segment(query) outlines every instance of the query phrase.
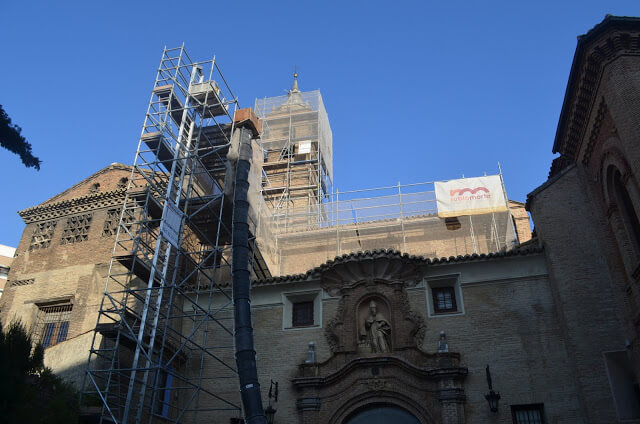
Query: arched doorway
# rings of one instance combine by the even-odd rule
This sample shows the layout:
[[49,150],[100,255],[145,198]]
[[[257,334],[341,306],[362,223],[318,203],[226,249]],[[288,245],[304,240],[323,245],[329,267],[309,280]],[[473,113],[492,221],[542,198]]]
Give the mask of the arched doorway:
[[344,424],[384,424],[388,423],[399,424],[420,424],[420,421],[413,415],[404,409],[388,404],[374,404],[372,405],[368,405],[355,411],[344,422]]

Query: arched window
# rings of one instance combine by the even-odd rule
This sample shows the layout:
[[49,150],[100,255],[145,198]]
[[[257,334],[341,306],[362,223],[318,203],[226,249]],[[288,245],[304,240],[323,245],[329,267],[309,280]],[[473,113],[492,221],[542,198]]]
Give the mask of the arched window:
[[100,185],[99,183],[96,183],[92,184],[89,190],[90,193],[97,193],[100,189]]
[[640,255],[640,221],[636,210],[633,204],[631,197],[623,180],[621,172],[614,166],[610,166],[608,170],[608,181],[610,201],[614,203],[618,210],[628,238],[632,245],[635,252],[636,256]]
[[401,424],[419,424],[420,422],[417,418],[407,411],[394,405],[382,404],[372,404],[358,410],[347,418],[344,422],[346,424],[384,424],[388,423]]

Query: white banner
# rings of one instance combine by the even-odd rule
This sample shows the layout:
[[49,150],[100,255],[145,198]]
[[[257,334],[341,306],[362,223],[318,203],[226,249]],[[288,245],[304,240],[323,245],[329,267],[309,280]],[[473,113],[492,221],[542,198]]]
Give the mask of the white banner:
[[490,176],[452,180],[444,182],[435,182],[435,192],[439,217],[452,217],[466,215],[482,214],[494,212],[503,212],[508,210],[500,176],[496,175]]

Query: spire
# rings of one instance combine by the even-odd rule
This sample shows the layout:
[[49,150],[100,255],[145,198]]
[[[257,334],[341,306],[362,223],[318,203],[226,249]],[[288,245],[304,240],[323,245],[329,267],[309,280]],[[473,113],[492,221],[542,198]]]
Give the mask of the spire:
[[288,105],[302,105],[303,103],[301,93],[298,87],[298,75],[297,71],[293,73],[294,79],[291,90],[288,93],[288,99],[286,103]]

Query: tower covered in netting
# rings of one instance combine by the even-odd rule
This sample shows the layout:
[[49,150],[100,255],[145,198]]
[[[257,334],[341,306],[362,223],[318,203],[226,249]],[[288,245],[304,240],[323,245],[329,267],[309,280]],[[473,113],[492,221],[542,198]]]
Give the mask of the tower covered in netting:
[[263,130],[262,137],[265,158],[263,180],[263,193],[266,203],[275,215],[288,215],[292,209],[305,209],[312,214],[306,218],[318,222],[323,220],[322,209],[317,207],[331,191],[333,177],[332,154],[332,134],[324,104],[319,90],[304,92],[299,91],[296,72],[292,88],[287,95],[255,100],[255,112],[261,120]]

